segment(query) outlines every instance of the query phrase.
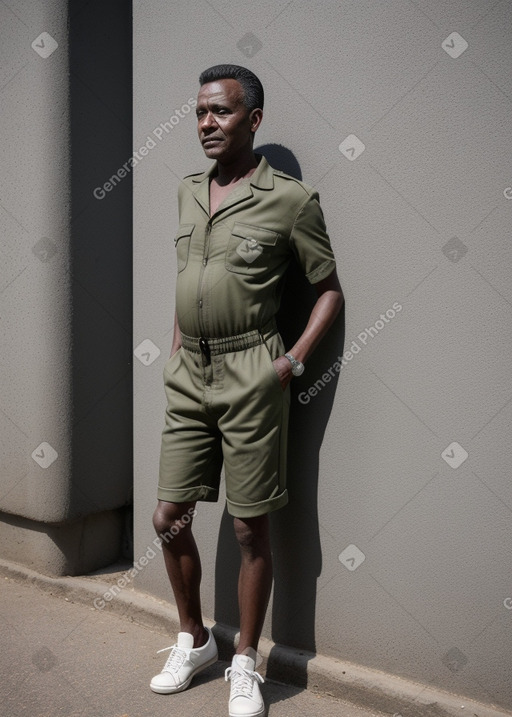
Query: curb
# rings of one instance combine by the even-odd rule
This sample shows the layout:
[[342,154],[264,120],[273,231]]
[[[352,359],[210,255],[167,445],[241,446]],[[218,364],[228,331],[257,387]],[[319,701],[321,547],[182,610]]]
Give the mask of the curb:
[[[470,714],[480,717],[512,717],[512,713],[494,705],[485,704],[396,676],[332,658],[276,644],[262,637],[259,647],[267,679],[323,693],[360,707],[395,717],[452,717]],[[24,566],[0,559],[0,576],[31,585],[43,592],[96,609],[95,600],[104,605],[103,609],[144,627],[167,634],[172,630],[179,631],[178,613],[174,606],[132,588],[123,588],[111,602],[105,602],[102,596],[112,588],[112,584],[100,580],[101,576],[77,577],[49,577]],[[205,624],[213,630],[219,651],[219,660],[231,660],[236,638],[236,629],[205,619]]]

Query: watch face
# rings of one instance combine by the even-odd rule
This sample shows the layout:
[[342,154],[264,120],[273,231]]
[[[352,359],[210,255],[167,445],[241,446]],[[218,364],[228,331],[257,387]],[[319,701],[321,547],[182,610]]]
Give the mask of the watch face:
[[295,365],[293,366],[292,370],[292,374],[295,376],[301,376],[304,371],[304,365],[300,362],[297,361]]
[[295,359],[292,355],[288,353],[284,355],[288,358],[292,366],[292,376],[301,376],[304,371],[304,367],[303,363]]

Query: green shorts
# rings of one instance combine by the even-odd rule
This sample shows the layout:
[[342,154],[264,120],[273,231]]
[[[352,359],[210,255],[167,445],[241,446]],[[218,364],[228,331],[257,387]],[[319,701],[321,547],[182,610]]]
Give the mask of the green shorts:
[[256,517],[284,506],[289,501],[286,486],[286,458],[290,388],[283,389],[271,361],[284,353],[284,343],[277,332],[257,345],[239,350],[213,354],[208,359],[201,353],[182,346],[166,363],[164,369],[164,384],[168,402],[161,442],[158,499],[171,502],[218,501],[221,470],[224,463],[227,507],[230,514],[240,518]]

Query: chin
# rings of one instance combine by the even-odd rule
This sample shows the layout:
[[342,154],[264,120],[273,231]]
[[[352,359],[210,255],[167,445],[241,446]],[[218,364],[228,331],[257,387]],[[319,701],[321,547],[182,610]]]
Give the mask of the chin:
[[203,146],[203,150],[207,158],[215,160],[222,160],[223,156],[223,150],[217,147],[205,148]]

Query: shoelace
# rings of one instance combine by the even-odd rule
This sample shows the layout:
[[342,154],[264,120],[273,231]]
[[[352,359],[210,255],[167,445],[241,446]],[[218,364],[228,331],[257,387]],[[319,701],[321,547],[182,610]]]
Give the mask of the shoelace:
[[171,650],[171,651],[163,668],[161,672],[177,672],[180,668],[184,661],[187,655],[183,649],[180,649],[176,644],[171,646],[157,651],[159,653]]
[[243,668],[235,667],[237,668],[228,667],[225,672],[225,682],[231,679],[232,685],[232,696],[236,697],[240,695],[248,697],[252,697],[253,687],[253,681],[256,680],[263,684],[264,680],[260,674],[254,671],[250,671]]

